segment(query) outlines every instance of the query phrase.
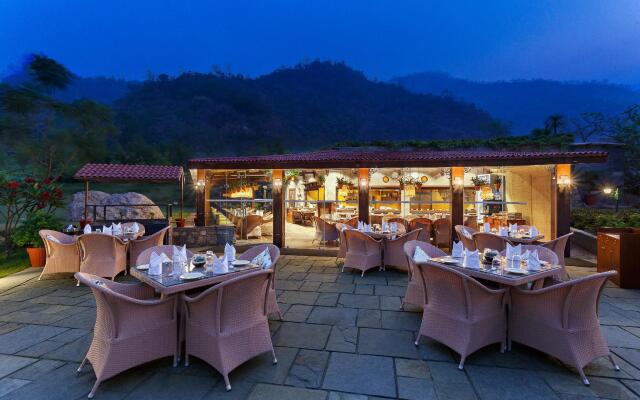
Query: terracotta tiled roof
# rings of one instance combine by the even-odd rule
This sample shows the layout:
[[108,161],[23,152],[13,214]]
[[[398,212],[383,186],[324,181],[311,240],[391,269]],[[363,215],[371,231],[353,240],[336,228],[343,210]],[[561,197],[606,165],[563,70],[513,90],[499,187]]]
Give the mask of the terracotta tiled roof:
[[439,151],[418,150],[414,151],[360,150],[334,150],[275,155],[218,157],[197,158],[189,160],[189,168],[217,168],[222,169],[245,168],[323,168],[384,167],[410,167],[482,166],[554,164],[567,163],[599,163],[606,162],[608,152],[602,151],[558,151],[550,152],[528,151],[475,151],[471,150]]
[[85,164],[74,176],[75,179],[97,182],[151,182],[155,183],[174,182],[179,182],[183,174],[183,168],[179,166],[148,165],[110,164]]

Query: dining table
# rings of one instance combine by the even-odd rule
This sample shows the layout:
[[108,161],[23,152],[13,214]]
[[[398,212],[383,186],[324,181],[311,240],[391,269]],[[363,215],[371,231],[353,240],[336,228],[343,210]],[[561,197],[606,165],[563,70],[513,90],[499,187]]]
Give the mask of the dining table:
[[526,244],[524,245],[538,244],[544,239],[544,235],[529,236],[528,234],[512,234],[511,232],[507,238],[511,242],[517,244]]
[[563,270],[563,266],[556,264],[542,264],[539,269],[531,270],[522,265],[509,268],[509,260],[504,259],[499,267],[494,267],[492,264],[481,261],[478,268],[466,267],[463,263],[463,258],[456,258],[449,256],[445,256],[430,259],[433,262],[447,266],[474,278],[490,281],[505,286],[523,286],[532,283],[534,288],[540,288],[545,278],[551,277],[559,273]]
[[198,272],[202,273],[202,277],[195,279],[182,279],[180,274],[167,273],[159,275],[150,275],[148,272],[148,265],[144,264],[130,269],[130,272],[133,277],[152,287],[160,293],[161,298],[190,290],[211,286],[242,275],[252,272],[260,270],[260,267],[254,264],[248,264],[244,266],[236,266],[225,273],[216,273],[212,270],[206,270],[202,267],[195,267],[189,263],[189,272]]

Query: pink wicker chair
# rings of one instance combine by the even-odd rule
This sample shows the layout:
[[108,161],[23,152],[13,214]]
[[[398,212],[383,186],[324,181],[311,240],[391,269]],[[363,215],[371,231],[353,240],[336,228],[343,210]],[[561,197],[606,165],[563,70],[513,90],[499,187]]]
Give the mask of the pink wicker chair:
[[[154,252],[157,254],[163,253],[170,258],[173,256],[174,246],[170,245],[159,245],[161,246],[156,246],[143,250],[137,257],[136,261],[134,265],[148,264],[150,259],[151,253]],[[188,248],[186,252],[188,258],[193,258],[193,253]]]
[[261,215],[251,214],[242,219],[242,239],[254,238],[258,238],[262,236],[261,229],[259,229],[263,223],[263,218]]
[[501,236],[490,233],[481,232],[477,232],[472,235],[475,245],[476,249],[483,253],[485,248],[489,248],[495,250],[499,252],[506,249],[506,244],[511,242],[507,239]]
[[357,216],[350,219],[346,222],[347,225],[353,228],[357,228],[358,224],[359,221]]
[[[78,245],[75,237],[67,235],[63,233],[51,230],[40,230],[39,235],[44,243],[46,254],[46,262],[43,270],[38,279],[39,281],[44,274],[63,273],[67,272],[72,273],[78,272],[80,267],[80,258]],[[56,239],[51,241],[50,237]]]
[[408,261],[404,252],[404,244],[409,241],[415,241],[420,235],[422,229],[419,228],[408,233],[399,236],[394,239],[383,240],[383,270],[388,266],[392,266],[402,271],[408,271],[409,269]]
[[451,221],[447,218],[436,219],[433,223],[434,235],[434,244],[438,247],[451,248],[451,238],[452,234]]
[[338,252],[336,258],[336,264],[340,258],[345,258],[347,250],[346,245],[346,239],[344,235],[344,229],[353,229],[352,227],[346,224],[342,223],[336,223],[335,226],[339,236],[339,247]]
[[129,244],[129,267],[133,267],[140,264],[136,264],[138,258],[141,253],[146,249],[154,247],[163,245],[164,239],[169,227],[166,227],[151,235],[130,241]]
[[273,355],[273,363],[278,363],[273,347],[267,318],[268,302],[268,289],[273,279],[272,270],[267,270],[247,274],[224,282],[208,289],[195,297],[183,296],[186,314],[186,346],[185,365],[189,365],[189,355],[196,356],[209,364],[223,375],[227,390],[231,390],[229,373],[248,360],[265,352],[271,351]]
[[119,238],[111,235],[99,233],[91,233],[78,236],[79,249],[80,247],[80,272],[83,272],[103,277],[107,277],[113,280],[121,271],[126,273],[127,257],[127,245]]
[[433,223],[430,219],[426,218],[416,218],[410,221],[410,230],[422,229],[417,239],[417,240],[425,242],[430,243],[431,241],[433,230]]
[[474,216],[469,216],[464,219],[463,225],[473,232],[477,232],[479,228],[477,218]]
[[[566,268],[565,259],[565,249],[569,239],[573,235],[572,231],[571,233],[561,236],[553,240],[543,243],[542,246],[551,250],[557,255],[559,264]],[[563,280],[570,279],[565,269],[564,276],[559,277]]]
[[411,304],[416,306],[423,307],[425,300],[422,280],[422,276],[419,272],[418,267],[413,260],[416,247],[420,247],[428,256],[433,258],[446,256],[445,252],[430,243],[415,240],[406,242],[403,247],[403,252],[407,259],[408,269],[408,283],[402,305],[407,304]]
[[[145,235],[146,230],[145,229],[144,225],[138,222],[137,221],[138,229],[138,236],[136,237],[140,238]],[[125,231],[133,226],[134,222],[125,222],[127,223],[122,223],[123,232],[124,231]]]
[[314,241],[318,241],[320,244],[330,242],[337,241],[339,238],[339,234],[334,224],[329,223],[320,217],[314,216],[315,228],[315,236]]
[[428,262],[417,266],[422,276],[423,288],[426,294],[422,322],[415,344],[418,347],[420,336],[426,336],[444,344],[459,354],[461,358],[458,368],[462,370],[467,356],[481,348],[494,343],[500,343],[502,352],[506,346],[507,335],[506,307],[508,296],[508,288],[498,289],[489,289],[473,278],[450,268],[434,263]]
[[86,355],[78,369],[80,373],[87,360],[91,363],[96,376],[96,381],[88,397],[93,398],[100,384],[107,379],[131,368],[164,357],[173,356],[175,367],[178,359],[177,322],[177,296],[172,296],[162,300],[154,299],[154,289],[144,284],[122,284],[109,281],[94,275],[79,272],[75,274],[76,279],[91,288],[96,300],[96,319],[92,342]]
[[525,290],[514,287],[511,291],[511,302],[509,316],[509,341],[515,341],[544,352],[577,369],[585,385],[590,385],[583,371],[584,366],[596,358],[607,355],[615,370],[619,370],[609,351],[607,344],[602,334],[597,313],[598,302],[603,288],[607,280],[616,274],[615,270],[592,275],[536,290]]
[[361,276],[364,276],[365,271],[381,266],[382,259],[382,241],[376,240],[369,236],[357,230],[346,230],[344,233],[347,245],[347,252],[343,263],[342,270],[343,272],[345,267],[363,271]]
[[457,225],[454,227],[458,238],[462,243],[465,249],[473,251],[476,250],[476,245],[472,235],[474,233],[467,227],[461,225]]
[[268,249],[272,263],[271,269],[273,273],[273,277],[268,292],[268,307],[267,314],[277,313],[280,319],[282,319],[282,314],[276,300],[276,293],[274,285],[276,270],[276,265],[279,259],[280,251],[278,247],[272,244],[262,244],[251,247],[236,258],[243,260],[248,260],[250,261],[266,249]]

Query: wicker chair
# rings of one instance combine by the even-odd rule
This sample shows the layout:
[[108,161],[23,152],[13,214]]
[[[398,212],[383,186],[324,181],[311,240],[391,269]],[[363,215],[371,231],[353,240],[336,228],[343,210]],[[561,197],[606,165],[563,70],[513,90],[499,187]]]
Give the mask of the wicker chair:
[[[138,226],[138,236],[136,237],[140,238],[145,235],[146,230],[144,225],[138,222],[136,222]],[[134,222],[125,222],[127,223],[122,223],[122,227],[124,232],[126,232],[128,228],[130,228],[133,226]]]
[[232,390],[228,374],[237,367],[252,358],[265,352],[271,351],[273,355],[273,363],[277,362],[271,339],[267,317],[268,303],[268,289],[274,276],[271,270],[251,273],[234,278],[212,287],[194,297],[183,296],[186,313],[186,326],[185,365],[189,365],[189,356],[193,355],[208,363],[223,375],[227,390]]
[[457,234],[458,239],[461,241],[465,249],[473,251],[476,250],[476,245],[472,235],[475,233],[471,232],[469,228],[461,225],[456,225],[454,228]]
[[409,230],[409,220],[408,222],[405,218],[399,217],[391,217],[386,220],[387,223],[398,223],[396,224],[401,225],[405,228],[405,232],[408,232]]
[[353,228],[357,228],[358,224],[359,221],[357,216],[348,220],[345,224]]
[[329,223],[322,218],[314,216],[315,228],[315,237],[313,241],[318,241],[320,244],[330,242],[337,241],[339,238],[339,234],[334,224]]
[[260,228],[263,222],[263,218],[261,215],[251,214],[243,218],[242,225],[242,239],[255,238],[259,238],[263,235]]
[[479,228],[477,218],[474,216],[469,216],[464,219],[463,225],[473,232],[477,232]]
[[282,319],[282,314],[278,306],[276,299],[276,293],[274,285],[275,281],[276,267],[279,258],[280,252],[279,248],[272,244],[260,244],[252,247],[241,254],[237,258],[240,260],[248,260],[250,261],[266,249],[268,249],[272,263],[271,269],[273,273],[273,278],[268,290],[268,301],[267,305],[268,307],[267,314],[277,313],[280,319]]
[[[134,265],[148,264],[150,259],[151,253],[154,252],[157,254],[163,253],[172,259],[175,246],[171,245],[160,245],[158,246],[151,247],[142,251],[137,257]],[[187,258],[192,258],[193,254],[188,248],[186,251]]]
[[430,219],[426,218],[416,218],[410,221],[410,230],[422,229],[419,235],[417,240],[425,242],[430,243],[432,239],[433,229],[433,223]]
[[365,271],[381,266],[382,248],[382,241],[373,239],[373,238],[357,230],[346,230],[344,233],[347,245],[347,252],[343,263],[342,270],[343,272],[345,267],[363,271],[361,276],[364,276]]
[[509,316],[509,341],[515,341],[544,352],[577,369],[585,385],[590,384],[583,370],[584,366],[596,358],[607,355],[615,370],[619,370],[609,351],[606,341],[602,334],[598,318],[597,308],[602,289],[609,278],[615,275],[615,270],[592,275],[536,290],[525,290],[514,287],[511,291],[511,302]]
[[506,308],[509,288],[497,289],[489,289],[473,278],[451,268],[430,262],[418,265],[422,278],[424,292],[426,293],[422,321],[415,345],[418,347],[420,336],[426,336],[444,344],[459,354],[461,358],[458,368],[462,370],[467,356],[481,348],[494,343],[500,343],[502,352],[506,348],[507,333]]
[[393,266],[402,271],[409,271],[409,267],[407,258],[404,252],[404,244],[409,241],[413,241],[417,240],[421,232],[421,228],[419,228],[408,233],[398,236],[394,239],[388,239],[383,241],[383,270],[387,266]]
[[173,356],[174,367],[178,361],[177,321],[177,296],[172,296],[162,300],[154,299],[154,289],[144,284],[122,284],[108,281],[94,275],[79,272],[75,274],[76,279],[91,288],[96,300],[96,319],[92,342],[86,355],[78,369],[80,373],[87,360],[91,363],[96,376],[96,381],[87,397],[93,398],[100,384],[107,379],[131,368],[164,357]]
[[339,236],[339,245],[338,252],[336,258],[336,264],[340,258],[345,258],[347,250],[346,245],[346,239],[344,235],[344,229],[354,229],[347,224],[341,223],[336,223],[335,226]]
[[[551,250],[557,255],[558,259],[558,263],[564,267],[566,267],[565,260],[565,252],[566,246],[569,240],[573,233],[570,233],[559,237],[553,240],[543,243],[542,246]],[[565,274],[560,279],[564,280],[570,279],[565,268]]]
[[46,254],[46,262],[43,270],[38,279],[39,281],[44,274],[62,273],[66,272],[73,273],[78,272],[80,267],[80,258],[78,245],[75,237],[67,235],[63,233],[51,230],[40,230],[39,235],[44,243]]
[[436,219],[433,223],[434,239],[434,244],[438,247],[451,248],[451,235],[452,237],[451,221],[447,218]]
[[119,238],[111,235],[99,233],[93,233],[81,235],[77,238],[80,250],[80,272],[83,272],[103,277],[107,277],[113,280],[121,271],[126,273],[127,257],[127,245]]
[[163,245],[165,236],[170,227],[166,227],[151,235],[130,241],[129,244],[129,266],[130,268],[135,266],[137,262],[139,255],[146,249],[154,247]]
[[475,244],[475,248],[481,252],[483,252],[485,248],[489,248],[495,250],[499,252],[506,249],[506,244],[511,242],[507,239],[501,236],[490,233],[481,232],[477,232],[472,235]]
[[420,247],[428,256],[433,258],[446,256],[445,252],[430,243],[415,240],[406,242],[403,247],[404,254],[407,259],[408,269],[408,283],[402,305],[407,304],[411,304],[422,308],[425,302],[422,278],[417,266],[413,260],[416,247]]

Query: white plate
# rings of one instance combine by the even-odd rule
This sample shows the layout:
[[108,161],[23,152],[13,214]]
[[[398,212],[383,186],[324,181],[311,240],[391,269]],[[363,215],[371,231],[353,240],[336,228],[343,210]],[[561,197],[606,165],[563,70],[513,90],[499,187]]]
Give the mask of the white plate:
[[190,273],[185,273],[181,275],[180,274],[180,279],[185,280],[193,280],[202,278],[205,275],[200,272],[188,272]]
[[242,266],[250,264],[250,261],[248,260],[236,260],[232,262],[232,265],[237,266]]
[[148,270],[149,268],[149,264],[143,264],[135,267],[137,268],[135,269],[143,271],[145,270]]
[[509,273],[521,275],[527,274],[527,271],[521,269],[517,269],[505,268],[505,270],[504,271]]
[[440,262],[446,264],[457,264],[461,261],[459,259],[451,257],[447,257],[449,258],[444,258],[440,259]]

